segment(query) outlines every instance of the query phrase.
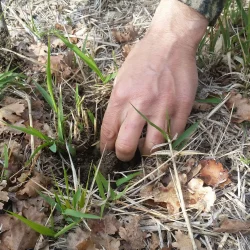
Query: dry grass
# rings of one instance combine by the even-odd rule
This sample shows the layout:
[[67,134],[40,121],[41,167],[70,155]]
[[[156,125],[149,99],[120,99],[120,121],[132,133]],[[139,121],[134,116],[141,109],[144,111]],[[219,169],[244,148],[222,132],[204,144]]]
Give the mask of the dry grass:
[[[201,119],[201,124],[184,150],[191,150],[205,155],[190,155],[180,156],[170,151],[170,157],[157,156],[145,160],[138,168],[143,170],[145,174],[144,178],[133,183],[128,190],[122,201],[118,201],[110,205],[111,212],[122,217],[131,214],[139,214],[141,218],[141,228],[147,232],[154,232],[159,235],[161,248],[167,240],[169,245],[174,238],[173,231],[179,229],[199,239],[207,249],[249,249],[250,240],[248,236],[214,232],[213,227],[219,219],[226,215],[232,218],[244,220],[249,219],[250,198],[249,163],[243,160],[250,158],[250,140],[247,126],[230,123],[231,113],[223,104],[214,109],[212,113],[201,112],[193,113],[189,119],[189,125]],[[7,19],[12,37],[16,46],[21,54],[27,47],[35,41],[44,40],[43,36],[39,37],[44,31],[49,30],[57,23],[75,25],[78,30],[82,30],[82,34],[76,36],[84,43],[85,33],[88,32],[88,42],[87,47],[89,51],[95,58],[98,65],[104,72],[114,72],[122,63],[123,59],[120,46],[112,38],[112,29],[124,27],[127,23],[132,23],[139,31],[140,37],[144,34],[150,22],[158,1],[141,0],[136,2],[128,1],[96,0],[92,1],[74,0],[42,1],[38,0],[28,1],[5,1],[5,6],[8,10]],[[144,200],[139,195],[140,190],[151,183],[159,181],[162,177],[160,170],[166,163],[180,171],[185,171],[185,162],[191,157],[195,158],[197,162],[203,157],[213,158],[221,161],[231,174],[232,184],[221,190],[216,188],[217,200],[210,213],[187,211],[188,219],[184,220],[184,213],[180,211],[179,218],[169,215],[167,211],[161,207],[153,208],[145,206]],[[209,94],[224,95],[233,89],[245,87],[249,82],[249,76],[236,72],[230,72],[224,63],[219,70],[213,67],[218,61],[218,56],[207,55],[207,63],[205,68],[199,69],[200,77],[200,86],[197,94],[199,98],[206,98]],[[95,85],[96,78],[87,74],[83,66],[81,75],[77,79],[85,90],[86,79],[90,86],[85,94],[88,99],[95,104],[99,119],[99,124],[111,90],[112,85]],[[44,159],[48,156],[40,156],[41,167],[45,174],[50,174],[50,159]],[[73,93],[70,85],[75,79],[62,81],[61,87],[69,96]],[[54,172],[61,172],[61,159],[51,159],[56,163],[53,167]],[[62,250],[65,246],[65,242],[61,240],[52,244],[50,248],[56,247]],[[91,189],[92,197],[90,203],[99,204],[101,200],[97,193],[93,194]],[[70,106],[65,99],[65,109],[69,111],[75,108]],[[33,21],[36,27],[34,31],[30,26]],[[81,142],[86,139],[81,137]],[[26,73],[30,73],[27,67]],[[224,81],[227,84],[219,84]]]

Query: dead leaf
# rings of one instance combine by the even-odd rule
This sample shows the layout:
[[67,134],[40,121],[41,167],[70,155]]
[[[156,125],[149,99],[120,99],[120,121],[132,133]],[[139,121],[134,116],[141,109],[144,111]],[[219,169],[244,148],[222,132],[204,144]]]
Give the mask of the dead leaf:
[[211,104],[207,103],[202,103],[195,101],[193,105],[193,110],[200,111],[210,111],[213,107]]
[[61,48],[66,47],[66,46],[62,40],[60,38],[56,37],[51,37],[50,39],[51,47],[54,48]]
[[141,230],[139,226],[139,222],[140,218],[139,216],[130,216],[126,217],[126,222],[124,222],[124,227],[120,227],[119,229],[119,233],[120,237],[128,243],[130,244],[132,250],[133,249],[142,249],[145,247],[145,243],[144,238],[145,240],[145,235]]
[[157,234],[153,233],[152,233],[150,245],[150,250],[154,250],[158,249],[159,245],[160,242],[159,237]]
[[119,250],[120,244],[120,240],[109,235],[102,233],[101,234],[93,235],[92,234],[91,238],[95,244],[98,249],[103,249],[115,250]]
[[243,98],[242,95],[234,91],[230,93],[232,94],[231,95],[229,99],[226,103],[226,106],[230,109],[235,108],[235,112],[234,112],[232,117],[232,121],[236,123],[240,123],[244,121],[250,121],[250,102],[249,98]]
[[9,198],[8,196],[8,192],[4,191],[1,191],[6,187],[7,183],[4,179],[0,184],[0,210],[2,210],[4,205],[4,202],[8,202]]
[[112,34],[117,43],[122,43],[129,42],[135,40],[138,34],[138,33],[135,29],[133,25],[128,25],[130,26],[125,27],[123,31],[118,31],[120,30],[114,29],[112,30]]
[[[192,242],[191,241],[188,235],[183,234],[180,230],[179,230],[175,232],[176,243],[175,241],[172,245],[172,246],[180,250],[193,250]],[[198,250],[206,250],[206,249],[201,247],[201,242],[199,240],[195,239],[195,242]]]
[[88,247],[87,243],[89,240],[90,232],[83,231],[82,229],[78,227],[74,232],[68,234],[66,242],[67,242],[67,249],[72,250],[92,250],[91,248],[89,249],[85,247]]
[[119,229],[121,225],[120,226],[120,222],[116,219],[115,215],[105,215],[103,219],[104,221],[105,233],[109,235],[112,235],[116,233]]
[[37,191],[41,191],[42,189],[42,187],[46,187],[47,186],[49,181],[47,177],[46,177],[42,174],[38,172],[36,172],[34,176],[25,184],[23,189],[19,190],[16,194],[17,198],[20,199],[26,199],[29,197],[35,197],[39,194],[38,193]]
[[81,242],[77,245],[75,249],[80,250],[96,250],[95,245],[90,239],[86,239],[88,240],[85,240]]
[[[31,101],[31,114],[34,122],[37,122],[37,120],[41,119],[43,116],[45,112],[44,109],[44,102],[42,100],[38,99]],[[27,107],[23,113],[22,112],[22,117],[24,120],[29,122],[29,111]],[[28,125],[30,125],[29,123]]]
[[12,125],[24,127],[24,125],[22,124],[24,121],[21,116],[22,112],[24,111],[25,107],[24,105],[18,102],[16,103],[10,104],[0,109],[0,134],[2,134],[4,132],[12,132],[16,134],[21,134],[22,132],[18,130],[16,130],[6,125],[5,122],[12,124]]
[[108,235],[112,235],[116,233],[119,229],[121,225],[121,223],[116,219],[115,215],[110,214],[104,216],[103,219],[99,220],[88,220],[88,225],[93,233],[96,234],[104,233]]
[[46,213],[48,210],[50,206],[41,196],[36,196],[38,197],[31,198],[24,200],[18,200],[11,206],[13,206],[13,210],[17,212],[17,213],[21,213],[26,209],[27,209],[32,206],[35,207],[38,211],[42,211]]
[[148,184],[150,185],[143,186],[140,190],[140,196],[144,198],[147,198],[152,195],[152,193],[154,186],[153,184]]
[[188,160],[185,165],[186,167],[187,177],[187,181],[189,181],[193,178],[198,175],[202,167],[201,164],[195,165],[196,164],[196,160],[192,158]]
[[188,192],[183,193],[187,195],[183,196],[187,207],[189,208],[193,208],[202,211],[209,212],[211,211],[211,207],[213,206],[216,199],[216,195],[214,190],[210,187],[203,187],[204,181],[198,178],[193,178],[188,184]]
[[[173,181],[170,181],[170,182],[167,187],[164,187],[164,186],[160,184],[159,186],[154,188],[152,192],[154,202],[159,203],[159,205],[167,208],[170,214],[179,214],[180,204],[178,197],[176,193],[175,186]],[[187,181],[187,176],[184,174],[180,174],[179,177],[181,184],[185,184]]]
[[65,79],[69,78],[72,72],[71,68],[66,64],[64,59],[65,57],[65,55],[57,55],[55,56],[51,56],[51,68],[52,74],[53,74],[57,77],[61,77]]
[[46,44],[38,42],[37,44],[33,43],[30,45],[29,50],[32,54],[32,56],[33,58],[37,58],[42,57],[42,56],[47,57],[48,47]]
[[79,228],[77,228],[75,232],[68,235],[67,240],[68,249],[71,250],[91,250],[102,249],[115,250],[119,250],[120,245],[120,241],[117,239],[104,233],[100,233],[88,232],[84,231]]
[[234,234],[240,233],[245,234],[249,234],[250,232],[250,221],[244,221],[235,219],[231,219],[225,218],[221,223],[219,227],[215,228],[214,229],[215,232],[236,233]]
[[122,48],[122,56],[125,58],[128,56],[132,49],[133,49],[134,45],[129,44],[125,44]]
[[72,26],[65,24],[61,25],[63,24],[56,23],[55,26],[56,29],[58,30],[65,31],[69,34],[72,34],[73,29]]
[[205,184],[215,187],[219,186],[218,185],[227,181],[229,177],[228,171],[226,170],[220,162],[216,162],[215,160],[211,159],[209,160],[201,160],[200,163],[202,167],[199,177],[204,180]]
[[[50,59],[51,61],[51,72],[57,77],[57,81],[61,81],[61,78],[68,79],[72,72],[71,68],[74,54],[71,51],[66,54],[62,55],[63,54],[55,55],[51,55]],[[30,50],[30,54],[29,56],[33,58],[45,66],[47,62],[47,56],[48,49],[47,45],[40,43],[36,44],[34,44],[29,48]],[[33,65],[33,70],[43,72],[45,72],[45,67],[42,67],[37,65]],[[58,46],[59,42],[59,40],[55,40],[51,42],[56,43],[51,47],[55,46]],[[70,62],[70,64],[67,63]]]
[[22,146],[17,142],[13,140],[9,141],[8,141],[0,143],[0,155],[3,155],[5,144],[8,147],[9,151],[9,155],[14,154],[12,155],[18,156],[20,153]]
[[[215,193],[211,187],[203,187],[203,180],[196,178],[192,179],[191,181],[187,183],[187,178],[186,174],[180,174],[179,176],[182,186],[182,191],[185,203],[187,208],[192,208],[197,209],[203,211],[209,212],[214,203],[216,198]],[[175,186],[172,180],[167,187],[161,185],[153,189],[152,193],[154,202],[161,206],[166,207],[170,214],[175,214],[177,217],[180,209],[180,203],[176,191]]]
[[[60,30],[67,33],[68,35],[72,35],[75,34],[76,30],[72,28],[72,26],[64,24],[64,25],[57,23],[55,26],[56,29],[59,30]],[[70,42],[74,44],[77,44],[78,40],[77,37],[69,37]],[[64,43],[63,44],[64,46]]]
[[[37,233],[29,227],[24,224],[24,223],[17,219],[8,215],[10,217],[9,222],[9,226],[6,231],[1,234],[0,235],[1,248],[3,246],[5,247],[4,250],[8,249],[13,250],[20,250],[33,249],[39,236],[39,234]],[[39,212],[36,208],[31,206],[23,211],[23,215],[28,219],[40,224],[44,224],[43,223],[46,217],[44,213]],[[8,220],[5,216],[4,220]],[[0,217],[0,223],[1,221],[1,217]]]

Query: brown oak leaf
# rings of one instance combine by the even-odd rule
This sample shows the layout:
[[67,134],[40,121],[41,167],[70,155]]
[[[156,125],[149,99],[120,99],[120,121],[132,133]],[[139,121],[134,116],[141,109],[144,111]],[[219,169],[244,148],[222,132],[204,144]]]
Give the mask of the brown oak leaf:
[[157,234],[153,233],[152,233],[150,245],[150,250],[154,250],[158,249],[160,243],[159,236]]
[[250,100],[249,98],[245,98],[240,94],[234,91],[230,93],[232,94],[231,95],[228,101],[226,102],[226,106],[230,109],[234,108],[235,110],[232,117],[232,121],[236,123],[240,123],[244,121],[250,121]]
[[[0,235],[0,240],[1,244],[0,250],[4,250],[8,249],[13,250],[20,250],[33,249],[36,243],[39,236],[39,234],[19,220],[15,218],[8,215],[10,217],[9,222],[9,224],[5,231],[1,234]],[[46,217],[44,213],[38,211],[35,207],[31,206],[23,211],[23,216],[24,216],[28,219],[40,224],[43,224]],[[1,225],[2,220],[8,220],[8,218],[4,217],[0,217],[0,223]],[[6,248],[1,248],[3,246]]]
[[1,182],[0,185],[0,210],[2,210],[4,205],[4,202],[8,202],[9,198],[8,196],[8,192],[4,191],[1,191],[6,187],[7,183],[5,180]]
[[207,103],[202,103],[195,101],[193,105],[193,110],[202,111],[210,111],[213,107],[211,104]]
[[129,42],[135,40],[138,34],[138,33],[135,29],[133,25],[130,25],[126,27],[125,26],[124,31],[122,31],[115,29],[112,30],[112,34],[117,43],[124,43]]
[[38,194],[37,190],[38,191],[42,191],[42,187],[46,187],[48,185],[49,181],[49,179],[42,174],[38,172],[35,172],[35,175],[25,184],[23,189],[19,190],[16,194],[16,195],[18,198],[19,199],[25,199],[29,197],[36,197]]
[[129,54],[133,48],[135,46],[130,44],[125,44],[122,48],[122,54],[125,59]]
[[201,160],[200,163],[202,167],[199,177],[204,180],[205,184],[209,185],[213,187],[217,187],[218,185],[227,181],[229,177],[228,171],[225,169],[221,163],[216,161],[212,159],[208,159],[210,160]]
[[126,222],[124,222],[124,227],[120,227],[119,229],[119,233],[120,237],[128,243],[129,243],[130,247],[135,250],[138,249],[142,249],[145,247],[145,243],[144,238],[145,240],[145,235],[141,230],[139,226],[139,222],[140,218],[139,216],[129,216],[127,217],[126,218]]
[[[83,231],[82,229],[78,227],[75,231],[68,234],[67,239],[67,249],[72,250],[92,250],[91,247],[92,243],[90,243],[90,241],[93,242],[89,239],[90,233],[90,232]],[[90,247],[90,249],[87,248]]]
[[[216,199],[215,191],[210,187],[203,187],[204,181],[198,178],[194,178],[187,183],[187,178],[186,174],[180,174],[179,176],[182,186],[182,191],[186,207],[188,208],[192,208],[203,211],[209,212],[214,203]],[[148,192],[148,196],[152,195],[155,203],[159,205],[167,208],[170,214],[175,214],[177,217],[180,209],[180,203],[177,195],[175,186],[172,180],[167,187],[160,185],[154,188],[151,194]]]
[[[188,235],[184,234],[179,230],[175,232],[176,243],[175,241],[172,245],[172,246],[180,250],[193,250],[192,242],[191,241]],[[195,239],[196,246],[198,250],[207,250],[204,248],[202,248],[201,243],[199,240]]]
[[232,233],[236,233],[249,234],[250,232],[250,221],[244,221],[235,219],[231,219],[225,218],[221,223],[219,227],[215,228],[214,229],[215,232],[221,232]]
[[14,129],[8,126],[7,126],[5,122],[12,124],[12,125],[24,127],[24,125],[22,124],[24,121],[21,116],[22,112],[26,109],[25,108],[24,104],[18,102],[16,103],[10,104],[5,106],[0,109],[0,134],[2,134],[4,132],[12,132],[16,134],[18,134],[22,133],[21,131]]

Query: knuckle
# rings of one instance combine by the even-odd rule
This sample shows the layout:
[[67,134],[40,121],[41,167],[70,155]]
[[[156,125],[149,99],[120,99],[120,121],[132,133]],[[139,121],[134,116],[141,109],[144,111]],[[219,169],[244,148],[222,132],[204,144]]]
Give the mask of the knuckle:
[[189,110],[188,111],[192,108],[194,101],[192,98],[183,98],[181,104],[181,109],[185,111],[185,110]]
[[103,124],[101,128],[102,136],[105,139],[103,140],[107,142],[114,141],[116,138],[116,132],[107,125],[105,124]]
[[129,157],[130,156],[132,155],[134,151],[133,146],[126,141],[121,141],[121,140],[117,142],[116,145],[116,150],[117,154],[121,154]]
[[124,89],[119,86],[120,87],[114,87],[113,91],[112,92],[112,99],[119,102],[123,102],[127,100],[128,96],[128,92],[124,90]]

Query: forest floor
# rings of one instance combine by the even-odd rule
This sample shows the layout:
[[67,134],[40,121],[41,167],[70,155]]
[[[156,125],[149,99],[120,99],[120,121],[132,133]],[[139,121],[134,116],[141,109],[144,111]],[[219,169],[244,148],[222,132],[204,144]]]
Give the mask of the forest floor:
[[[112,88],[113,80],[116,73],[133,47],[145,34],[159,1],[141,0],[137,1],[115,0],[56,0],[10,1],[4,0],[2,5],[11,41],[0,51],[0,250],[51,249],[94,250],[98,249],[115,250],[123,249],[127,250],[146,249],[155,250],[250,249],[250,221],[249,217],[250,203],[250,139],[249,134],[250,122],[250,76],[249,72],[250,54],[250,42],[248,1],[227,1],[224,11],[216,25],[208,29],[197,51],[197,62],[199,77],[199,85],[196,100],[185,131],[178,139],[156,146],[152,156],[142,156],[138,152],[132,161],[125,163],[118,160],[113,152],[101,155],[99,151],[99,137],[102,120]],[[57,36],[58,32],[69,40]]]

